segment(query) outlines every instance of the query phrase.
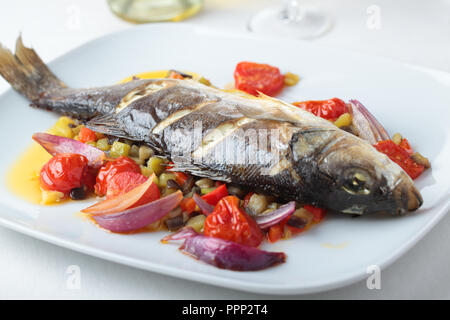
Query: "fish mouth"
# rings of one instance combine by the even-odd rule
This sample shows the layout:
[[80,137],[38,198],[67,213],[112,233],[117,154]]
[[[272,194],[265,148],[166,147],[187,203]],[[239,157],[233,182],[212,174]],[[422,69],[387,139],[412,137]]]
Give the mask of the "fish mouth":
[[401,183],[395,188],[393,193],[396,200],[397,206],[397,214],[402,215],[408,212],[414,211],[421,207],[423,203],[423,199],[420,193],[417,189],[413,184],[405,183]]

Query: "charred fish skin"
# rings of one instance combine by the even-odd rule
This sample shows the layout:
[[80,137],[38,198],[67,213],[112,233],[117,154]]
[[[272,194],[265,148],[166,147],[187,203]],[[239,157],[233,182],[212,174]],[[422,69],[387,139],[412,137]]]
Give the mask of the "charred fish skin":
[[31,100],[33,106],[87,121],[87,126],[95,131],[148,144],[174,161],[176,170],[188,171],[193,174],[233,183],[264,192],[289,200],[310,203],[336,211],[352,214],[365,214],[377,212],[400,214],[417,209],[423,203],[420,194],[404,171],[384,155],[375,150],[370,144],[336,127],[327,121],[282,101],[268,97],[256,98],[226,92],[189,80],[164,79],[150,80],[137,80],[124,84],[92,89],[70,89],[51,72],[33,50],[25,47],[19,37],[15,55],[0,45],[0,74],[19,92]]

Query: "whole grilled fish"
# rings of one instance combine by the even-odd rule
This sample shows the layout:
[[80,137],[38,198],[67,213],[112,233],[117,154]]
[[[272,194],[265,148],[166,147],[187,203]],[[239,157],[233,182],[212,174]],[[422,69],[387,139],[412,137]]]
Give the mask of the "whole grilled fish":
[[85,121],[88,128],[105,134],[128,139],[146,144],[154,148],[162,155],[170,157],[175,164],[176,170],[233,183],[289,200],[309,203],[335,211],[352,214],[363,214],[377,212],[400,214],[415,210],[421,206],[422,198],[409,176],[396,164],[365,141],[338,128],[329,122],[292,105],[270,97],[255,98],[241,94],[230,93],[189,80],[164,79],[138,80],[106,87],[86,89],[70,89],[52,73],[32,49],[24,47],[20,37],[17,42],[15,55],[0,45],[0,74],[20,93],[28,98],[34,107],[44,109]]

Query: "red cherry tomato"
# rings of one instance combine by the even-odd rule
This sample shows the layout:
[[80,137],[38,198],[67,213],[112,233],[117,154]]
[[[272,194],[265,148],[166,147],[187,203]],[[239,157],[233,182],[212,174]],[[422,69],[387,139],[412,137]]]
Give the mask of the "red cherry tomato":
[[211,214],[206,217],[204,228],[204,234],[207,236],[216,237],[246,245],[256,247],[262,242],[264,236],[261,230],[253,219],[239,207],[239,199],[234,196],[227,196],[219,201],[214,210]]
[[100,169],[97,175],[95,187],[95,191],[97,195],[102,196],[106,194],[108,185],[111,179],[117,174],[121,172],[125,172],[129,171],[139,173],[141,173],[141,170],[139,166],[135,161],[130,158],[121,156],[113,161],[109,162],[104,166]]
[[338,118],[343,114],[348,112],[348,108],[344,101],[340,99],[336,98],[332,98],[332,99],[320,101],[313,101],[295,102],[292,104],[312,113],[317,116],[321,117],[328,120],[334,121]]
[[78,136],[78,140],[81,142],[85,143],[87,142],[96,141],[97,139],[95,132],[85,127],[83,127],[80,131]]
[[235,86],[238,89],[253,95],[258,95],[258,91],[270,96],[273,96],[280,92],[284,85],[284,77],[278,68],[267,64],[262,64],[251,62],[242,62],[238,63],[234,72]]
[[381,141],[374,145],[377,150],[387,155],[391,160],[395,162],[413,179],[415,179],[421,175],[425,168],[424,166],[417,163],[411,158],[409,152],[401,146],[397,145],[391,140],[384,140],[386,141]]
[[59,154],[50,159],[42,168],[40,174],[40,183],[42,187],[47,190],[58,191],[67,194],[74,188],[81,187],[86,176],[88,168],[88,161],[86,157],[82,155],[69,153],[62,154]]

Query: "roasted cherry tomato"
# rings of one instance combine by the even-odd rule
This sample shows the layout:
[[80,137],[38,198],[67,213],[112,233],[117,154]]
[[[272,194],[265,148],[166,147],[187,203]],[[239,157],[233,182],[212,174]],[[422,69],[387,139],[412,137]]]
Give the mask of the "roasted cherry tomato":
[[411,158],[409,152],[401,146],[397,145],[391,140],[384,140],[386,141],[381,141],[374,145],[377,150],[387,155],[391,160],[395,162],[413,179],[415,179],[421,175],[425,168],[424,166],[417,163]]
[[72,189],[81,187],[86,176],[88,168],[88,161],[86,157],[82,155],[70,153],[65,153],[63,154],[59,154],[50,159],[42,168],[40,174],[40,183],[42,187],[47,190],[58,191],[67,195]]
[[202,196],[202,199],[205,201],[209,204],[215,206],[219,201],[220,200],[225,197],[229,195],[228,194],[227,188],[225,184],[223,184],[218,187],[212,191]]
[[331,98],[333,99],[318,101],[313,101],[295,102],[292,104],[312,113],[317,116],[321,117],[328,120],[335,121],[340,116],[345,113],[349,111],[347,106],[343,100],[336,98]]
[[[148,178],[141,174],[136,172],[130,171],[126,171],[124,172],[120,172],[113,176],[107,185],[107,189],[106,198],[109,199],[114,197],[128,192],[134,189],[138,186],[147,181]],[[158,186],[153,182],[150,187],[140,199],[132,206],[129,208],[135,207],[151,202],[160,198],[160,192]]]
[[241,62],[238,63],[234,72],[235,86],[238,89],[253,95],[258,95],[258,91],[270,96],[273,96],[280,92],[284,85],[284,77],[280,72],[280,70],[276,67],[271,66],[267,64],[262,64],[251,62]]
[[256,247],[262,242],[264,236],[261,230],[253,219],[239,207],[239,199],[234,196],[227,196],[219,201],[214,210],[211,214],[206,217],[204,228],[204,235],[209,236],[216,237],[246,245]]
[[83,143],[95,141],[97,140],[97,137],[95,132],[85,127],[82,127],[80,131],[78,136],[78,140]]
[[110,181],[117,173],[129,171],[139,173],[141,173],[141,170],[139,166],[135,161],[130,158],[121,156],[114,160],[109,162],[104,166],[100,169],[97,175],[95,187],[95,191],[97,195],[102,196],[106,194],[108,185]]

